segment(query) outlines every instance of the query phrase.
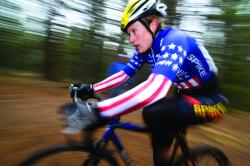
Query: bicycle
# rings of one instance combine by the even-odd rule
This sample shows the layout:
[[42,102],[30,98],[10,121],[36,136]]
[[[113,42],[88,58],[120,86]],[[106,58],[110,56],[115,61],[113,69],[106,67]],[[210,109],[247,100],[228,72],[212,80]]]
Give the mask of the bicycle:
[[[113,142],[123,161],[125,165],[129,166],[133,165],[133,162],[125,148],[116,134],[114,129],[121,129],[136,132],[148,133],[149,132],[146,127],[135,124],[131,122],[122,122],[119,118],[115,118],[110,121],[107,126],[102,138],[95,143],[93,143],[92,138],[92,132],[88,133],[85,138],[77,142],[70,140],[66,143],[52,146],[50,147],[34,153],[19,164],[19,166],[26,166],[37,165],[41,161],[46,158],[55,156],[67,152],[71,153],[75,151],[80,152],[85,152],[87,155],[85,159],[81,158],[83,166],[94,165],[107,165],[118,166],[118,162],[113,156],[113,152],[106,147],[111,140]],[[172,153],[170,163],[171,166],[183,166],[181,165],[190,166],[196,166],[206,165],[216,166],[214,165],[223,166],[229,166],[230,162],[226,155],[218,148],[205,144],[192,148],[189,147],[188,142],[186,138],[187,126],[183,126],[181,130],[176,133],[174,147]],[[177,152],[180,147],[182,155],[177,156]],[[73,99],[74,102],[78,102],[75,92]],[[211,159],[210,161],[205,160],[205,163],[200,163],[203,159]],[[98,100],[101,100],[101,98],[97,96],[93,97]],[[106,164],[102,163],[102,161],[106,161]]]

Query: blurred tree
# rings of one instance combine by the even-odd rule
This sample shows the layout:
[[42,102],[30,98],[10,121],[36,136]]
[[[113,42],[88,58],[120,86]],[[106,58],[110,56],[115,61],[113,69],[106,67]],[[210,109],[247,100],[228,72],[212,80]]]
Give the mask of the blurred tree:
[[64,59],[64,52],[65,52],[64,48],[65,40],[67,40],[66,31],[65,33],[66,30],[70,31],[70,29],[68,26],[61,23],[57,23],[55,20],[59,17],[66,17],[59,12],[59,11],[62,7],[66,8],[69,6],[62,1],[55,1],[51,2],[51,1],[44,0],[40,2],[49,9],[47,9],[48,13],[48,17],[46,21],[44,22],[47,30],[46,33],[46,39],[44,45],[45,58],[44,65],[44,73],[46,78],[53,80],[60,80],[65,77],[67,73],[64,67],[65,66]]
[[1,8],[0,13],[0,57],[1,61],[0,62],[0,66],[3,68],[13,68],[17,69],[20,68],[19,59],[19,53],[21,53],[22,47],[23,35],[24,37],[23,31],[23,27],[20,21],[14,16],[18,16],[21,12],[21,8],[17,5],[16,4],[9,1],[3,0],[1,0],[0,3]]
[[[63,61],[61,59],[62,57],[62,50],[60,45],[61,45],[64,39],[63,39],[61,35],[64,35],[59,32],[57,32],[53,31],[53,27],[57,26],[56,23],[53,23],[53,18],[60,14],[55,10],[56,9],[50,8],[49,11],[49,16],[47,21],[45,21],[45,22],[47,29],[46,39],[44,45],[45,59],[44,64],[44,73],[46,78],[53,80],[61,80],[59,79],[63,76],[59,74],[61,74],[63,73],[61,69],[62,65],[62,64],[59,63]],[[62,25],[57,25],[60,26]]]
[[[129,0],[82,0],[78,1],[56,0],[38,0],[22,1],[26,3],[21,5],[20,1],[14,1],[0,0],[0,41],[0,67],[23,70],[28,70],[32,72],[40,72],[46,76],[46,78],[53,80],[66,80],[71,79],[92,82],[98,81],[105,77],[105,72],[113,57],[118,53],[125,53],[131,49],[125,33],[113,33],[112,30],[117,30],[120,25],[120,18],[117,17],[117,11],[121,12]],[[250,34],[249,24],[250,12],[250,2],[246,0],[237,0],[233,1],[227,0],[221,1],[213,0],[213,5],[209,2],[201,3],[184,0],[163,0],[168,6],[168,16],[165,21],[163,27],[168,26],[179,26],[179,24],[185,22],[190,23],[194,17],[200,23],[198,27],[204,28],[205,30],[196,29],[196,25],[188,27],[190,31],[200,31],[196,33],[197,37],[204,39],[206,45],[214,58],[220,70],[220,78],[223,83],[223,88],[231,100],[232,106],[239,108],[248,108],[250,104],[248,102],[250,94],[248,86],[250,82],[250,54],[249,56],[250,48],[249,42]],[[212,6],[222,9],[220,14],[215,14],[210,10]],[[24,6],[28,4],[41,11],[30,10]],[[201,5],[202,9],[189,8],[190,5]],[[44,17],[37,16],[40,14],[44,15]]]
[[243,109],[247,110],[249,106],[250,94],[249,83],[250,85],[250,61],[246,59],[249,55],[250,47],[249,41],[250,37],[250,26],[248,21],[250,17],[250,12],[241,12],[241,8],[243,7],[249,11],[250,9],[250,2],[242,0],[236,0],[232,1],[228,0],[224,0],[223,3],[214,0],[214,5],[218,5],[223,11],[221,15],[214,16],[210,16],[211,19],[215,19],[224,21],[225,25],[224,26],[225,40],[224,45],[220,45],[223,49],[223,53],[220,53],[222,61],[221,80],[223,83],[223,88],[225,92],[229,98],[232,106]]
[[83,54],[82,59],[83,57],[83,61],[92,62],[91,64],[89,63],[88,62],[86,68],[81,68],[84,73],[85,73],[84,76],[89,79],[93,79],[100,78],[101,74],[103,70],[103,62],[105,58],[103,55],[103,45],[105,38],[103,34],[102,34],[104,29],[103,25],[105,21],[105,18],[103,17],[105,14],[104,7],[103,9],[104,4],[104,0],[92,0],[94,1],[90,1],[91,7],[89,12],[89,16],[92,18],[90,22],[90,29],[86,37],[88,42],[84,42],[84,47],[87,48]]
[[181,16],[177,15],[176,7],[177,7],[178,0],[163,0],[162,2],[166,4],[167,6],[167,17],[164,22],[166,24],[163,26],[174,26],[179,25],[180,17]]

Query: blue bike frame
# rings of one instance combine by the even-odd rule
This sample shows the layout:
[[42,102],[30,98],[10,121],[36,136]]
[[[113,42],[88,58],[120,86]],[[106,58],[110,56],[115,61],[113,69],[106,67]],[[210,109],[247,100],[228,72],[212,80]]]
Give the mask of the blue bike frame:
[[121,122],[118,117],[118,119],[113,119],[109,122],[107,128],[106,126],[106,130],[103,135],[102,140],[107,143],[107,142],[111,140],[112,141],[119,152],[121,156],[126,164],[127,165],[131,165],[132,163],[132,161],[129,156],[123,145],[120,140],[118,136],[115,134],[114,129],[118,129],[116,128],[132,131],[137,132],[141,132],[145,133],[149,131],[145,128],[145,127],[131,123],[132,122]]
[[108,127],[107,125],[106,130],[102,138],[104,140],[102,141],[109,142],[107,141],[112,140],[115,145],[119,151],[125,150],[118,136],[115,134],[114,129],[118,128],[121,129],[132,131],[139,132],[147,132],[147,130],[146,128],[139,125],[134,124],[130,122],[122,122],[118,119],[113,119],[108,123]]

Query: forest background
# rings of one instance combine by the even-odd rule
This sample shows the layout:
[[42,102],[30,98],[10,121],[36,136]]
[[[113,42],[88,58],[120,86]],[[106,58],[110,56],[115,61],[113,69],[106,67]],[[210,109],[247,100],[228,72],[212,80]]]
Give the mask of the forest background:
[[[0,75],[26,75],[38,76],[48,80],[70,82],[76,81],[80,82],[91,83],[99,81],[106,77],[106,71],[109,65],[118,53],[124,54],[130,56],[132,49],[128,42],[128,38],[119,30],[121,12],[127,3],[127,0],[14,0],[0,0]],[[231,107],[237,109],[245,111],[249,111],[250,103],[250,53],[250,0],[178,0],[161,0],[168,5],[168,16],[163,19],[163,27],[173,26],[183,30],[194,37],[206,47],[214,59],[219,69],[219,78],[221,82],[223,90],[230,100]],[[138,83],[146,78],[144,74],[139,74],[137,79]],[[148,68],[143,68],[141,72],[148,72]]]

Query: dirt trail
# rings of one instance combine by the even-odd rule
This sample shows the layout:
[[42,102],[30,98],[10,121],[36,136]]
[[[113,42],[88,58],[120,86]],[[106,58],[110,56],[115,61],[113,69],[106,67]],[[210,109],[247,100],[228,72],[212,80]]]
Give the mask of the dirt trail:
[[[68,96],[67,85],[63,83],[57,83],[34,78],[6,77],[1,76],[0,79],[0,160],[0,166],[15,166],[21,159],[35,151],[53,144],[65,141],[65,137],[60,133],[61,123],[58,119],[57,108],[65,102],[70,102]],[[238,111],[227,114],[223,120],[219,122],[205,126],[198,126],[190,130],[188,137],[192,144],[205,143],[220,147],[230,158],[234,166],[248,166],[250,157],[250,137],[249,133],[250,129],[250,113],[238,112]],[[119,134],[129,153],[132,157],[137,165],[149,166],[152,165],[152,159],[149,139],[147,135],[119,131],[118,134]],[[124,120],[130,120],[137,123],[141,123],[141,112],[138,111],[123,117]],[[100,129],[97,133],[97,137],[104,129]]]

